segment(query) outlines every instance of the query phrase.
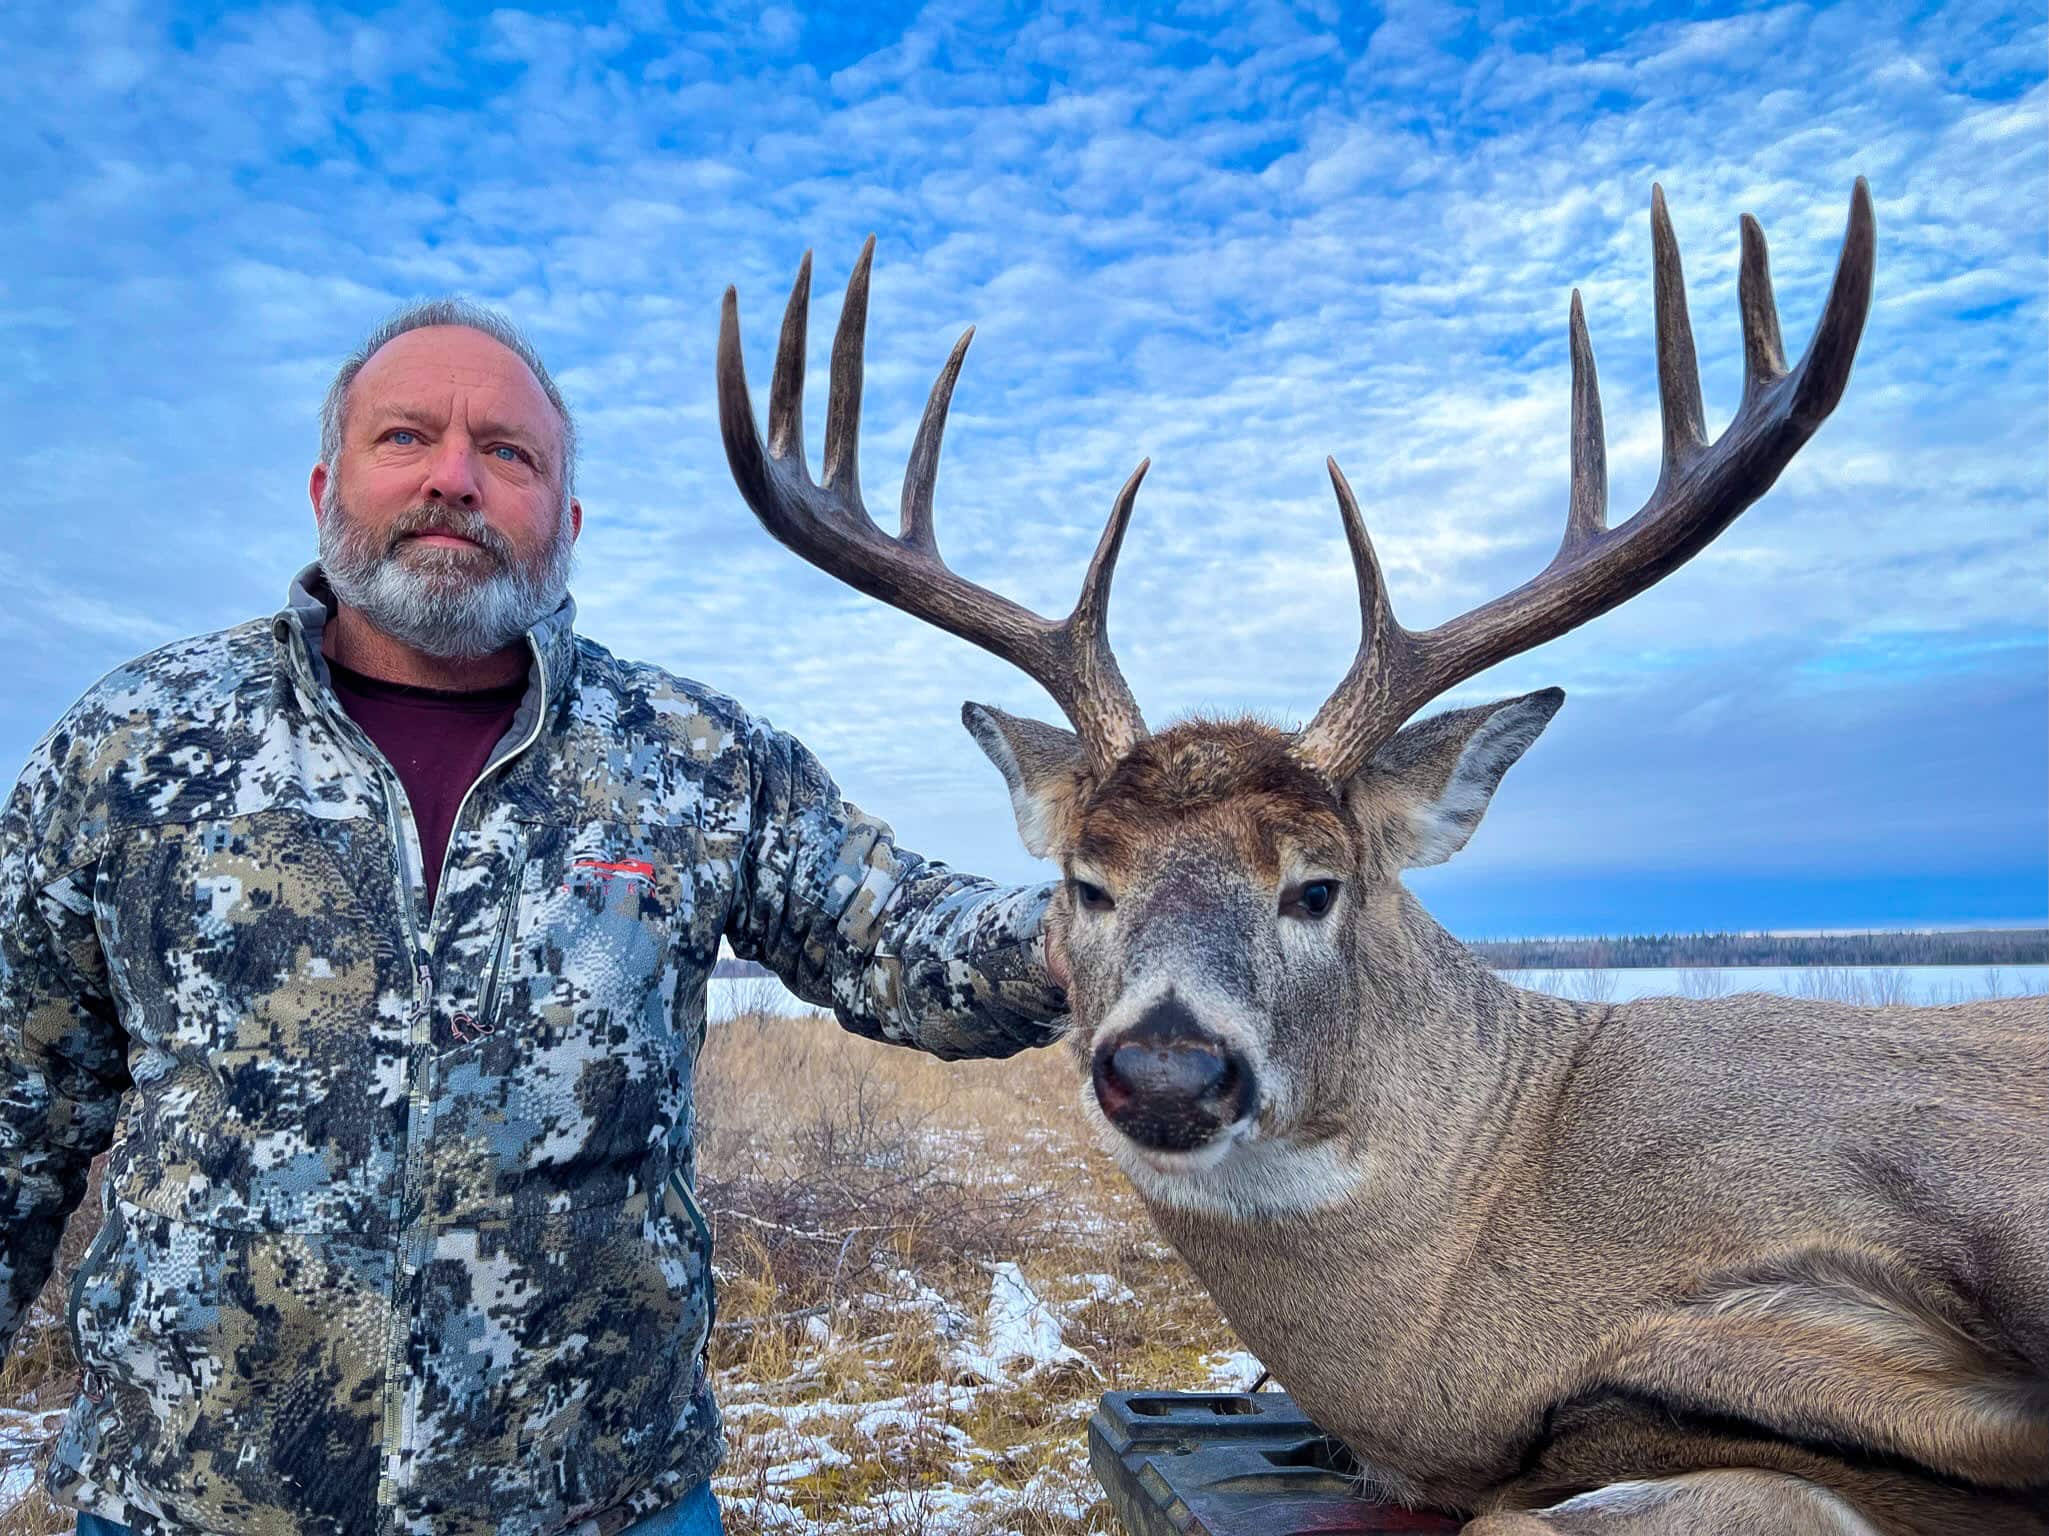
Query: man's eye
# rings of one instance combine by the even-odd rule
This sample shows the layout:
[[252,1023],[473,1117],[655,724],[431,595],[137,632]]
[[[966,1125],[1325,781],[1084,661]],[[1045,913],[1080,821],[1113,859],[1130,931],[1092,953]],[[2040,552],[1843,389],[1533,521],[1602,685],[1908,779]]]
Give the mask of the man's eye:
[[525,456],[521,451],[508,445],[500,445],[492,451],[505,462],[519,462],[524,460]]
[[389,439],[395,446],[413,446],[418,440],[416,434],[406,429],[398,429],[391,433]]
[[1077,878],[1071,878],[1070,883],[1077,898],[1084,908],[1094,911],[1107,911],[1113,907],[1114,903],[1108,894],[1101,887]]
[[1335,899],[1339,887],[1335,880],[1318,880],[1306,883],[1295,893],[1292,901],[1284,903],[1284,910],[1290,915],[1320,918],[1328,912]]

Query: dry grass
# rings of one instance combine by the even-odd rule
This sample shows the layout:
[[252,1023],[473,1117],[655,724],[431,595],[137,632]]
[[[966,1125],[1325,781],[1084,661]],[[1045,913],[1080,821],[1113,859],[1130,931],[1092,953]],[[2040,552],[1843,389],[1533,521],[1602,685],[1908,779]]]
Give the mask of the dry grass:
[[[714,1227],[719,1308],[713,1355],[732,1451],[717,1483],[732,1536],[791,1530],[967,1536],[1099,1536],[1117,1530],[1086,1469],[1084,1423],[1101,1391],[1121,1386],[1200,1388],[1213,1384],[1207,1359],[1237,1347],[1212,1303],[1154,1235],[1140,1204],[1081,1124],[1074,1069],[1063,1050],[1038,1051],[1006,1062],[950,1063],[852,1038],[823,1017],[786,1018],[755,1011],[714,1026],[699,1074],[701,1197]],[[1078,1359],[993,1384],[961,1366],[960,1349],[977,1341],[997,1264],[1014,1263],[1055,1312]],[[59,1271],[0,1372],[0,1406],[41,1410],[68,1403],[76,1375],[61,1314],[71,1269],[90,1240],[95,1196],[72,1223]],[[37,1491],[0,1516],[0,1536],[50,1536],[73,1528]]]
[[[1117,1530],[1086,1471],[1084,1423],[1102,1391],[1122,1386],[1205,1388],[1213,1383],[1208,1359],[1236,1347],[1215,1307],[1154,1234],[1140,1204],[1081,1124],[1074,1069],[1062,1051],[1037,1052],[1005,1062],[947,1063],[850,1039],[827,1021],[749,1015],[713,1031],[701,1075],[702,1196],[714,1228],[721,1301],[713,1356],[728,1414],[731,1455],[718,1484],[734,1536],[793,1528],[795,1515],[822,1531],[1076,1536]],[[1081,1357],[1011,1384],[989,1384],[961,1370],[954,1332],[978,1327],[991,1292],[991,1266],[1011,1261],[1063,1319],[1065,1340]]]
[[93,1167],[86,1195],[66,1230],[57,1265],[0,1365],[0,1408],[40,1417],[50,1433],[40,1442],[19,1443],[10,1435],[0,1439],[0,1482],[14,1483],[25,1470],[32,1470],[38,1482],[23,1498],[0,1509],[0,1536],[50,1536],[75,1529],[72,1516],[53,1507],[40,1490],[40,1475],[59,1423],[76,1390],[77,1368],[63,1317],[71,1276],[98,1229],[99,1185],[104,1158]]

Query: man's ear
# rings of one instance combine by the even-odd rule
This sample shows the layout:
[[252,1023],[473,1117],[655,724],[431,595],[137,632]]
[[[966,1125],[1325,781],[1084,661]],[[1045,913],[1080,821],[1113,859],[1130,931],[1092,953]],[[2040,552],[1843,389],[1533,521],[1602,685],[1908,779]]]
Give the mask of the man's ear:
[[962,707],[962,723],[1007,782],[1021,838],[1029,853],[1054,859],[1071,838],[1074,820],[1094,779],[1077,735],[1067,730],[1027,718],[1013,716],[989,706],[968,702]]
[[1413,868],[1441,863],[1463,847],[1480,822],[1504,774],[1536,739],[1564,702],[1563,690],[1550,688],[1498,703],[1442,713],[1406,726],[1387,742],[1358,774],[1346,792],[1383,831],[1395,866]]

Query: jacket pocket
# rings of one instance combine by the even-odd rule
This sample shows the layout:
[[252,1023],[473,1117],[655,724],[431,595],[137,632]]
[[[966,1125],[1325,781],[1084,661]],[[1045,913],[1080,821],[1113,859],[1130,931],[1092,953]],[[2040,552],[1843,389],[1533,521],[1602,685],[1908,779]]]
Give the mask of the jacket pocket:
[[691,937],[695,898],[695,828],[594,822],[525,825],[525,851],[486,985],[491,994],[479,1091],[492,1092],[493,1156],[514,1187],[539,1185],[578,1204],[605,1204],[625,1196],[651,1148],[664,1142],[685,1117],[695,1026],[678,1030],[677,997],[697,997],[696,983],[711,963],[697,954]]
[[672,1220],[681,1219],[695,1236],[701,1256],[702,1289],[705,1301],[705,1317],[703,1338],[699,1353],[704,1373],[708,1374],[711,1338],[716,1321],[716,1295],[712,1274],[714,1244],[708,1220],[690,1184],[679,1169],[671,1172],[665,1184],[665,1198]]
[[74,1356],[80,1367],[86,1396],[97,1403],[105,1394],[104,1376],[97,1370],[87,1347],[83,1308],[87,1289],[104,1268],[120,1243],[125,1224],[119,1201],[110,1195],[106,1202],[102,1222],[71,1280],[66,1311],[66,1321]]
[[542,1514],[541,1528],[550,1530],[616,1504],[672,1468],[697,1465],[715,1429],[696,1391],[710,1316],[709,1252],[678,1180],[671,1178],[652,1200],[643,1194],[611,1208],[576,1210],[535,1223],[514,1222],[502,1236],[480,1236],[485,1249],[500,1240],[511,1248],[501,1262],[522,1275],[526,1346],[488,1395],[500,1408],[487,1417],[519,1426],[514,1461],[520,1472],[517,1508]]
[[97,1263],[78,1290],[77,1324],[84,1364],[101,1390],[89,1428],[67,1449],[72,1475],[119,1490],[132,1508],[150,1511],[158,1529],[232,1533],[300,1529],[337,1533],[368,1531],[359,1512],[374,1509],[382,1449],[379,1412],[393,1264],[387,1248],[347,1236],[253,1233],[178,1221],[116,1197]]

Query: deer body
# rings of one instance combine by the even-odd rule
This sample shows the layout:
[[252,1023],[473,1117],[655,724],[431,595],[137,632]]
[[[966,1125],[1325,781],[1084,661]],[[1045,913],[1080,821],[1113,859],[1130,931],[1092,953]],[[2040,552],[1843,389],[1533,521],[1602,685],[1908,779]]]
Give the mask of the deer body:
[[901,534],[885,535],[862,507],[856,464],[870,244],[855,267],[835,344],[821,483],[805,468],[801,424],[809,256],[785,311],[765,444],[754,427],[730,289],[718,344],[721,425],[737,484],[771,534],[848,584],[1010,659],[1047,688],[1074,731],[969,704],[963,722],[1006,779],[1022,841],[1065,875],[1049,910],[1049,953],[1065,957],[1082,1105],[1174,1244],[1273,1373],[1394,1497],[1474,1515],[1468,1536],[1940,1536],[2049,1530],[2049,1001],[1878,1011],[1765,997],[1584,1006],[1509,987],[1423,913],[1400,876],[1454,855],[1479,825],[1497,785],[1562,704],[1555,689],[1403,723],[1448,688],[1627,599],[1697,553],[1765,490],[1840,399],[1869,303],[1874,245],[1869,194],[1859,181],[1834,285],[1805,355],[1786,365],[1760,231],[1745,217],[1740,281],[1746,388],[1734,421],[1708,442],[1675,242],[1658,192],[1652,214],[1664,466],[1647,505],[1610,528],[1599,400],[1580,301],[1572,300],[1572,484],[1564,538],[1549,566],[1524,585],[1428,632],[1398,624],[1350,485],[1329,465],[1361,592],[1362,642],[1347,678],[1299,733],[1249,721],[1193,721],[1149,732],[1105,638],[1110,581],[1145,464],[1120,491],[1072,615],[1054,623],[959,577],[940,560],[931,513],[939,443],[967,335],[935,383],[904,480]]
[[[1413,1114],[1360,1139],[1358,1187],[1324,1208],[1255,1218],[1146,1194],[1154,1219],[1277,1379],[1403,1501],[1460,1510],[1537,1508],[1609,1483],[1734,1465],[1786,1471],[1839,1491],[1883,1531],[2049,1530],[2040,1505],[2049,1460],[2048,1219],[2016,1225],[1996,1192],[1953,1177],[1965,1161],[2004,1160],[1995,1188],[2010,1189],[2049,1168],[2042,1009],[2024,1002],[1881,1012],[1764,997],[1583,1007],[1521,994],[1502,1001],[1503,1017],[1546,1043],[1517,1084],[1446,1106],[1447,1119],[1425,1126]],[[1383,1140],[1417,1141],[1396,1155],[1376,1155]],[[1739,1035],[1738,1069],[1716,1047]]]

